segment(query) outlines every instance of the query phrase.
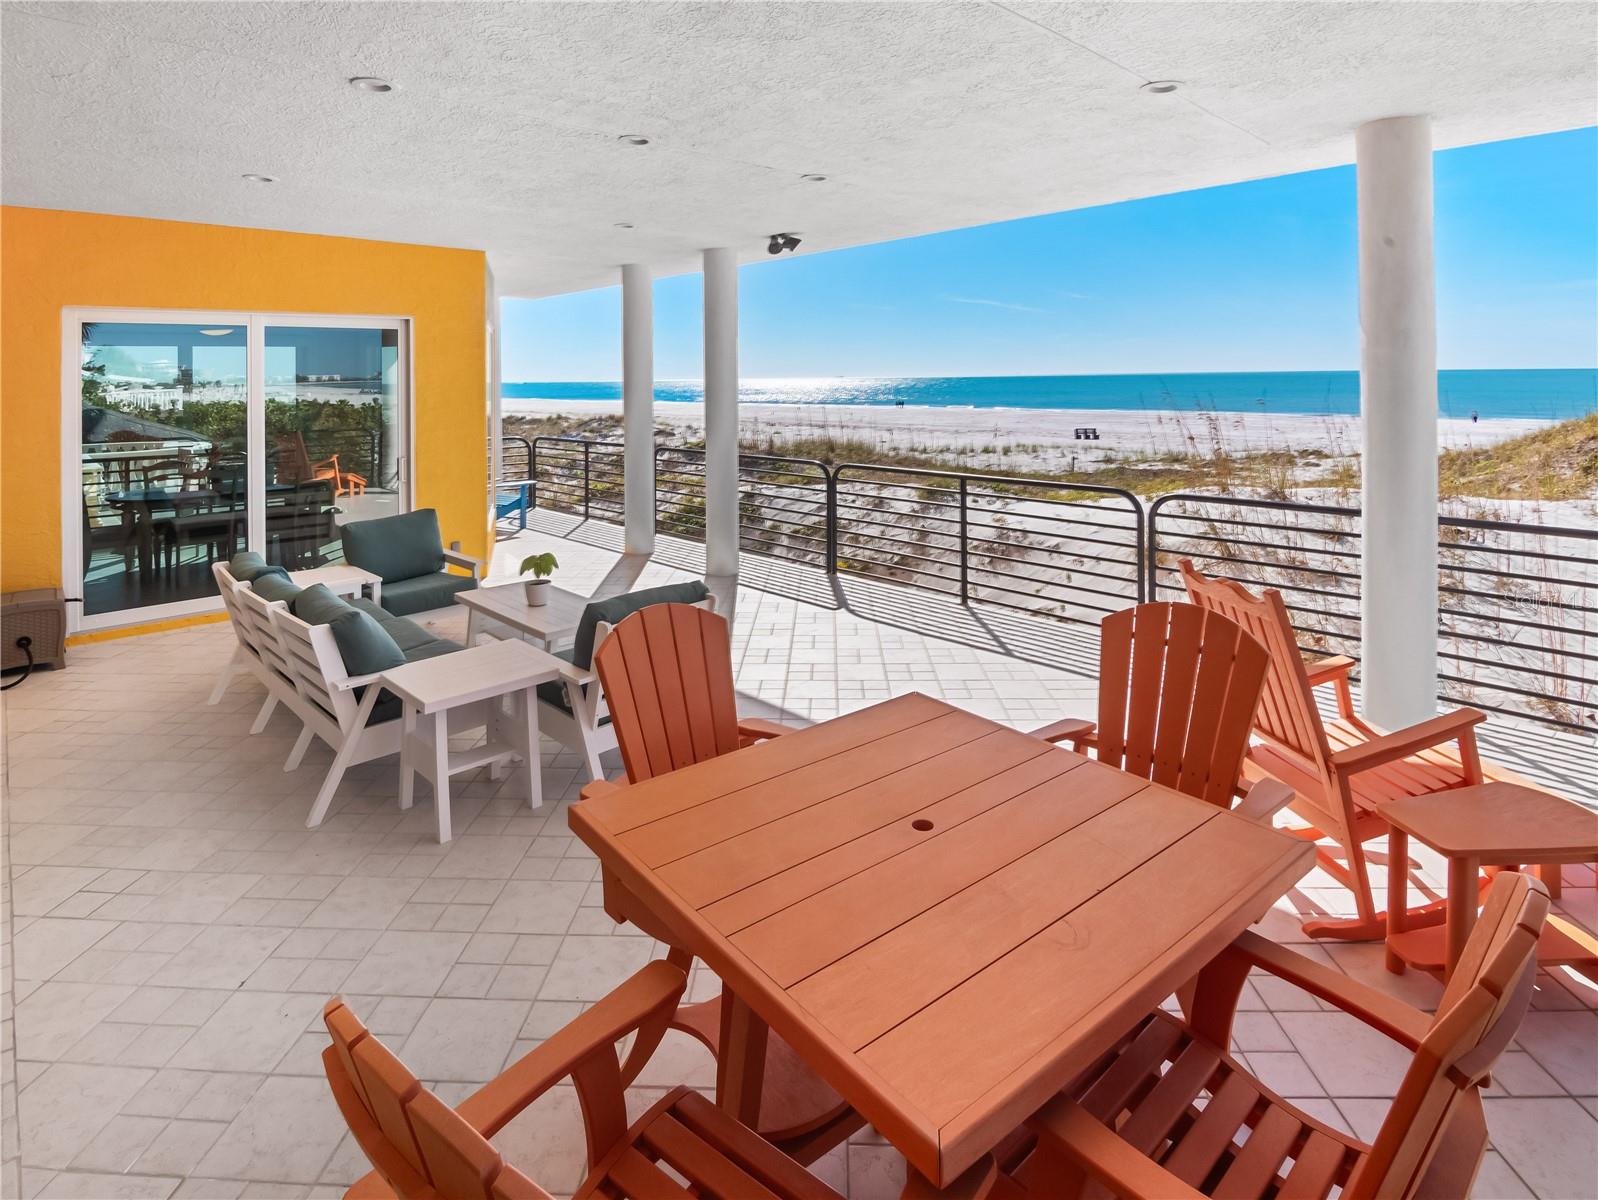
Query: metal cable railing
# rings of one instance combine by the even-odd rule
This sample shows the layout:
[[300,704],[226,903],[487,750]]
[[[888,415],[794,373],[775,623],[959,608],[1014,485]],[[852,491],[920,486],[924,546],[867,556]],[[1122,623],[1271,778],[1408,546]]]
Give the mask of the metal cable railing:
[[1020,478],[843,463],[833,471],[833,559],[836,570],[890,579],[1003,608],[1095,625],[1105,615],[1142,599],[1143,512],[1134,494],[1118,489]]
[[[1360,655],[1361,511],[1349,506],[1183,493],[1161,496],[1145,506],[1132,492],[1080,483],[862,464],[826,465],[816,460],[745,454],[739,460],[741,550],[937,592],[968,602],[1088,625],[1142,600],[1180,597],[1176,559],[1189,556],[1205,572],[1281,591],[1302,650],[1317,654]],[[1515,521],[1442,516],[1439,522],[1440,698],[1575,729],[1598,729],[1598,531]],[[570,437],[504,438],[503,479],[533,483],[535,507],[617,523],[622,522],[622,445]],[[656,449],[656,529],[673,537],[704,541],[704,451],[662,446]]]
[[[1444,516],[1439,518],[1439,697],[1499,714],[1530,717],[1569,728],[1593,729],[1598,720],[1598,531],[1518,522]],[[1186,556],[1204,571],[1254,586],[1280,589],[1303,650],[1360,657],[1361,510],[1351,507],[1193,494],[1173,494],[1157,498],[1149,507],[1148,596],[1156,599],[1182,594],[1176,562]]]

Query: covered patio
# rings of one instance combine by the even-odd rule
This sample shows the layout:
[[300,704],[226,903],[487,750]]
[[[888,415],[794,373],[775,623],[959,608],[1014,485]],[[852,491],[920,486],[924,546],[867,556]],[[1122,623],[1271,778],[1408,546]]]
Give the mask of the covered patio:
[[[1546,4],[103,4],[6,6],[6,455],[5,589],[74,589],[94,559],[79,458],[84,331],[109,317],[178,320],[194,339],[242,331],[238,409],[248,522],[192,559],[181,609],[121,595],[91,624],[70,608],[71,662],[4,695],[0,1195],[28,1199],[410,1196],[500,1200],[586,1194],[1004,1198],[1091,1181],[1161,1197],[1180,1166],[1192,1192],[1589,1197],[1598,1178],[1598,985],[1563,963],[1537,963],[1544,908],[1589,944],[1598,930],[1598,880],[1584,841],[1551,868],[1517,844],[1443,854],[1380,818],[1381,806],[1478,783],[1474,749],[1579,824],[1598,801],[1591,635],[1594,531],[1440,511],[1433,150],[1587,125],[1598,90],[1592,3]],[[767,459],[739,453],[739,277],[750,262],[1348,164],[1358,179],[1347,217],[1358,266],[1362,438],[1358,505],[1133,493],[1085,484]],[[267,337],[277,321],[392,326],[380,492],[421,547],[415,571],[363,568],[325,515],[306,572],[267,565]],[[569,444],[554,476],[503,434],[503,302],[620,284],[623,441]],[[1226,666],[1256,686],[1214,690],[1237,753],[1197,782],[1151,751],[1140,765],[1083,729],[1122,684],[1156,689],[1136,726],[1199,678],[1197,640],[1133,679],[1100,680],[1111,621],[1152,600],[1232,639]],[[704,446],[658,452],[653,281],[688,272],[703,276]],[[1300,733],[1336,718],[1422,732],[1322,746],[1323,775],[1261,788],[1260,746],[1282,742],[1281,674],[1301,681]],[[600,695],[588,639],[669,690],[605,686],[612,741],[596,772],[536,714]],[[1304,636],[1282,607],[1273,650],[1198,595],[1186,557],[1328,617]],[[836,1107],[775,1133],[760,1124],[768,1056]],[[554,552],[574,622],[554,635],[519,584],[524,557]],[[1231,570],[1250,550],[1215,528],[1273,530],[1307,514],[1265,576]],[[462,604],[503,583],[521,623],[478,638]],[[1276,817],[1296,787],[1336,819],[1296,837]],[[390,614],[380,600],[419,583],[467,600]],[[1431,930],[1444,958],[1400,971],[1401,937]],[[1393,766],[1381,796],[1352,798],[1349,764]],[[668,583],[698,598],[628,609],[602,605]],[[502,1099],[532,1074],[553,1086],[522,1112]],[[290,383],[370,383],[290,367]],[[1492,718],[1436,715],[1466,697]]]

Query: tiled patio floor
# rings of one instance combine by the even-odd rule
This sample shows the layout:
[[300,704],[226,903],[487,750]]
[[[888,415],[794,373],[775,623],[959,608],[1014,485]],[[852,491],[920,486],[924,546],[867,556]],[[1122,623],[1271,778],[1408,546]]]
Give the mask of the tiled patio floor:
[[[223,625],[75,648],[67,672],[40,674],[4,697],[9,965],[16,1005],[7,994],[4,1196],[333,1196],[364,1171],[320,1075],[320,1004],[338,991],[422,1077],[455,1100],[566,1021],[657,952],[652,940],[612,924],[600,908],[596,861],[568,833],[564,815],[581,782],[574,757],[545,742],[545,809],[530,814],[509,786],[478,777],[457,793],[454,843],[437,845],[426,790],[409,815],[397,811],[394,759],[352,770],[324,826],[307,832],[302,821],[331,754],[318,744],[295,774],[280,771],[298,724],[280,711],[262,736],[246,735],[262,692],[242,681],[213,709],[204,700],[232,642]],[[735,599],[735,661],[748,712],[809,721],[914,688],[1019,725],[1092,710],[1093,641],[885,587],[868,587],[752,560]],[[1476,1195],[1577,1198],[1598,1195],[1598,990],[1565,975],[1542,975],[1533,1010],[1486,1103],[1493,1138]],[[1405,1060],[1381,1039],[1292,988],[1261,979],[1247,989],[1236,1042],[1253,1071],[1317,1116],[1369,1138]],[[615,554],[614,530],[590,528],[556,544],[546,529],[500,545],[499,569],[531,543],[559,551],[565,587],[618,591],[675,577],[696,565],[692,548],[666,547],[647,565]],[[574,1092],[559,1087],[497,1138],[515,1161],[553,1192],[571,1188],[581,1173],[582,1143]],[[856,1198],[897,1197],[902,1168],[893,1150],[867,1132],[816,1165],[831,1184]],[[1387,975],[1378,945],[1303,945],[1304,953],[1425,1006],[1441,991],[1428,977]],[[684,1038],[666,1044],[634,1090],[641,1104],[675,1083],[711,1084],[709,1055]],[[1296,912],[1348,909],[1344,891],[1317,873],[1265,920],[1268,936],[1298,942]],[[1522,755],[1559,774],[1584,766],[1582,745],[1527,740]],[[1591,868],[1569,871],[1564,910],[1590,927],[1598,914]],[[1438,888],[1437,863],[1423,860],[1419,883]],[[692,987],[702,996],[717,985],[701,967]]]

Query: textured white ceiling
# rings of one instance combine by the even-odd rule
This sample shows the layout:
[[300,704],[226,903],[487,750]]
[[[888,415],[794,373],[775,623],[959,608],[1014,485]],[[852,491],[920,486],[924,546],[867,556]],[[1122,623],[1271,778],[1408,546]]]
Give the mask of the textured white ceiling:
[[[659,275],[696,270],[701,247],[730,245],[757,259],[770,232],[800,231],[806,252],[1344,163],[1359,122],[1396,114],[1432,113],[1439,148],[1583,125],[1598,121],[1598,7],[1588,0],[1523,3],[762,3],[41,3],[7,0],[0,12],[0,192],[9,203],[478,248],[489,251],[502,294],[536,296],[614,283],[621,261],[650,262]],[[376,74],[398,84],[388,96],[356,92],[346,79]],[[1176,95],[1149,96],[1138,85],[1164,77],[1184,81]],[[637,132],[653,139],[646,149],[620,145],[616,135]],[[279,176],[272,186],[243,182],[246,171]]]

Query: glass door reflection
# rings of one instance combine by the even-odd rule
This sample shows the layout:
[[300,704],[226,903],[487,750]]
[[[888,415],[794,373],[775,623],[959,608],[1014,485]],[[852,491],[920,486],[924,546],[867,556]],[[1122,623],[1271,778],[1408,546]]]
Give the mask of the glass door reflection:
[[216,594],[210,564],[243,548],[247,539],[247,338],[245,325],[202,325],[147,322],[85,322],[80,326],[81,522],[84,613],[94,615],[195,600]]
[[315,324],[308,320],[305,324],[270,324],[264,329],[266,429],[266,553],[268,561],[296,569],[343,558],[338,525],[404,511],[400,328],[393,326]]

